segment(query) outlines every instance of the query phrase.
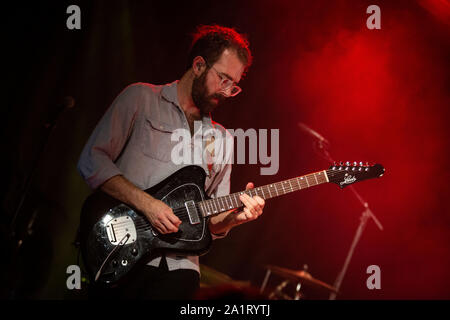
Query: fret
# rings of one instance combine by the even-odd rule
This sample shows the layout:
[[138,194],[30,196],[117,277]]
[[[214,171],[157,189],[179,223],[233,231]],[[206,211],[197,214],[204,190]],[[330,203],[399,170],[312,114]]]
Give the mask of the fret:
[[224,204],[224,208],[227,210],[229,207],[229,205],[227,201],[228,196],[223,196],[222,199],[224,200],[222,200]]
[[226,203],[226,200],[224,196],[220,198],[223,200],[221,200],[223,205],[223,209],[221,210],[226,210],[228,207]]
[[324,179],[323,172],[320,172],[318,173],[319,177],[320,183],[324,183],[325,182]]
[[294,190],[290,181],[290,180],[287,181],[289,182],[291,189],[291,191],[295,191]]
[[236,192],[234,195],[234,199],[236,203],[236,207],[240,207],[239,196]]
[[312,186],[316,185],[314,183],[314,181],[310,181],[308,180],[312,180],[311,174],[307,175],[307,178],[306,178],[311,186]]
[[204,200],[202,203],[203,203],[203,206],[205,210],[205,216],[208,216],[209,214],[209,209],[207,208],[207,204]]
[[269,192],[270,198],[272,198],[272,196],[271,191],[269,186],[267,187]]
[[[268,186],[266,185],[262,187],[261,186],[263,193],[264,199],[270,198],[271,196],[270,197],[270,192]],[[266,190],[264,188],[265,186]]]
[[229,209],[229,205],[227,201],[228,196],[225,196],[224,195],[223,200],[225,204],[225,209]]
[[215,201],[216,201],[217,212],[219,213],[221,210],[221,206],[220,197],[218,199],[217,197]]
[[215,198],[215,204],[217,209],[217,213],[221,211],[220,196],[219,198]]
[[207,210],[205,201],[202,201],[201,203],[203,208],[204,214],[204,216],[207,216],[208,215],[208,211]]
[[215,213],[214,212],[214,207],[213,206],[214,202],[213,204],[213,199],[211,199],[210,198],[209,203],[211,210],[211,214]]
[[[309,184],[307,180],[307,178],[306,176],[304,180],[306,181],[308,188],[309,186]],[[302,178],[303,180],[303,177]]]
[[212,201],[213,212],[216,213],[218,212],[215,199],[210,200]]
[[228,205],[226,201],[227,196],[222,196],[221,199],[222,197],[222,202],[224,205],[224,209],[228,209]]
[[305,178],[306,182],[307,180],[308,186],[308,187],[312,186],[312,184],[309,178],[309,175],[306,175]]
[[319,183],[317,180],[316,174],[314,173],[313,175],[316,181],[317,186]]
[[[248,195],[247,191],[242,192],[240,193],[241,195],[246,194]],[[239,198],[240,203],[242,203],[243,205],[243,203]]]
[[296,178],[297,182],[298,186],[299,186],[299,190],[302,189],[301,186],[300,182],[299,177]]
[[323,171],[324,173],[325,179],[326,177],[326,182],[329,182],[328,176],[326,172],[327,171]]
[[211,215],[212,211],[210,205],[210,201],[208,200],[204,203],[206,203],[208,211],[208,215]]
[[228,196],[226,196],[226,200],[227,206],[229,209],[232,209],[233,207],[231,200],[231,198],[228,194]]
[[204,204],[203,202],[199,202],[200,211],[202,212],[202,216],[206,216],[206,213],[204,209]]

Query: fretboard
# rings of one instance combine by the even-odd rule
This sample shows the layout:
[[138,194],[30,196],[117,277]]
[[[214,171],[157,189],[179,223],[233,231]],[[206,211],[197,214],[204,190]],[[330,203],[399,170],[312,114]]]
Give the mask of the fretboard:
[[229,195],[198,202],[197,204],[203,216],[206,217],[216,215],[222,212],[242,207],[243,205],[239,197],[240,195],[245,193],[252,197],[256,195],[264,199],[268,199],[280,196],[289,193],[321,184],[329,182],[326,171],[321,171],[275,183],[262,186],[256,188],[234,193]]

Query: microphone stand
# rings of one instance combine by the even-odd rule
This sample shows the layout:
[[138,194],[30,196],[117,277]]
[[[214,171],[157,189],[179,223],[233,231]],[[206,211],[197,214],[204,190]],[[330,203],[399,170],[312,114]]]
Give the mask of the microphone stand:
[[[37,212],[34,212],[30,218],[26,219],[26,223],[25,225],[27,229],[23,234],[18,230],[17,223],[18,218],[20,215],[24,204],[30,191],[34,177],[36,176],[37,170],[41,161],[55,127],[63,112],[73,107],[75,103],[74,99],[69,96],[63,98],[63,102],[51,113],[48,119],[43,126],[45,129],[44,136],[40,142],[39,149],[32,165],[31,169],[26,178],[24,188],[21,193],[21,195],[13,215],[9,224],[8,236],[13,245],[11,249],[11,255],[10,268],[16,268],[16,266],[22,246],[27,237],[33,233],[33,225],[36,219]],[[10,298],[14,298],[15,292],[14,284],[11,289]]]
[[[57,111],[50,115],[48,120],[44,125],[45,131],[45,135],[41,141],[37,155],[33,161],[31,169],[26,178],[25,183],[24,189],[22,190],[20,199],[12,217],[10,224],[10,228],[11,236],[14,237],[16,236],[16,221],[20,213],[30,189],[34,178],[43,155],[48,145],[50,137],[59,119],[64,111],[68,109],[73,107],[74,101],[72,97],[65,97],[64,101],[61,107]],[[19,240],[17,244],[17,248],[21,246],[21,240]]]
[[[355,248],[360,239],[369,218],[372,218],[380,230],[382,231],[383,227],[377,218],[369,207],[368,202],[364,200],[351,184],[349,187],[354,195],[362,205],[364,209],[361,214],[360,219],[360,223],[357,229],[355,234],[350,248],[346,258],[343,266],[334,283],[334,287],[336,288],[336,291],[331,293],[328,300],[336,300],[336,293],[339,292],[341,284],[343,280]],[[317,153],[331,163],[335,163],[327,149],[329,145],[322,140],[319,139],[314,145],[316,151],[322,151]],[[316,144],[318,144],[318,150]]]

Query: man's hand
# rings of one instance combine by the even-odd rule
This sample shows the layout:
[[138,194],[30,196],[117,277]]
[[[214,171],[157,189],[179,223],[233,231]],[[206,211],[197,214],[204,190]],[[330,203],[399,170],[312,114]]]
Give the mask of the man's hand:
[[[244,210],[234,215],[234,219],[237,225],[257,219],[263,212],[264,204],[265,206],[265,201],[261,197],[257,196],[250,197],[250,196],[244,193],[245,194],[240,195],[240,199],[244,205]],[[253,189],[255,185],[251,182],[249,182],[246,187],[246,190]]]
[[[257,196],[251,197],[246,194],[240,195],[240,199],[244,205],[243,211],[237,213],[233,210],[222,213],[216,216],[210,217],[209,227],[211,232],[217,235],[222,234],[229,231],[233,227],[256,219],[262,214],[265,202],[261,197]],[[246,190],[253,189],[254,187],[253,183],[249,182],[246,187]]]
[[181,221],[173,212],[171,208],[161,201],[152,197],[152,196],[141,190],[121,175],[117,175],[104,182],[100,187],[102,191],[119,200],[134,207],[145,215],[153,227],[162,234],[177,232]]
[[150,199],[146,203],[145,207],[142,211],[152,225],[154,227],[162,234],[177,232],[178,228],[182,221],[174,214],[172,209],[163,202],[157,199]]

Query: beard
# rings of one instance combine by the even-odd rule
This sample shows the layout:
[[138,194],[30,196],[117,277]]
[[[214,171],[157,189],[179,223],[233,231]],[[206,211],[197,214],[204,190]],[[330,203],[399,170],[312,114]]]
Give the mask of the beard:
[[222,95],[217,93],[215,94],[208,95],[207,91],[206,82],[206,76],[209,69],[207,69],[198,77],[193,80],[192,88],[191,93],[194,104],[198,107],[202,115],[205,116],[214,111],[215,108],[226,98]]

